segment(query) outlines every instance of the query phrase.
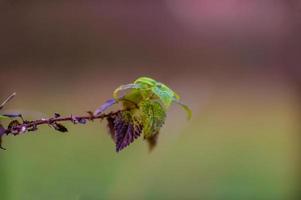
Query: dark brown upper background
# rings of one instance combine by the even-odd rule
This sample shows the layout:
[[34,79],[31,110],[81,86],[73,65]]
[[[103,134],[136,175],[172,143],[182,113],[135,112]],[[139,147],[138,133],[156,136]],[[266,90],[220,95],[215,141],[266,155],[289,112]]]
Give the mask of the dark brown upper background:
[[245,72],[260,71],[264,68],[275,68],[290,67],[301,64],[296,60],[287,61],[287,57],[298,54],[300,38],[300,1],[286,0],[245,0],[241,1],[231,0],[222,2],[205,0],[199,1],[182,1],[178,0],[154,1],[73,1],[66,0],[56,1],[39,1],[1,0],[0,5],[0,15],[1,21],[0,44],[1,68],[28,67],[44,68],[50,71],[57,68],[83,68],[88,69],[93,67],[102,68],[144,68],[147,72],[150,67],[154,71],[181,73],[193,74],[208,71],[217,70],[226,73],[233,72],[237,70]]

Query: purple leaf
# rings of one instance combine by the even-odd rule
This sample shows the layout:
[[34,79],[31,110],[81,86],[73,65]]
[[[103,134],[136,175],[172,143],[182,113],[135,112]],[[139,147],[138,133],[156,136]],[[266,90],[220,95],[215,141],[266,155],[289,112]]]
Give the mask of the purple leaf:
[[63,125],[59,123],[53,123],[52,125],[54,129],[60,132],[68,132],[68,129]]
[[108,100],[102,105],[97,109],[96,110],[94,113],[95,117],[96,116],[103,112],[110,107],[116,103],[117,103],[115,99],[110,99]]
[[4,116],[11,118],[20,118],[24,123],[24,121],[23,117],[21,113],[7,113],[5,114],[1,114]]
[[23,116],[19,113],[5,113],[7,114],[3,114],[1,115],[11,118],[15,118]]
[[116,144],[116,151],[118,152],[122,150],[122,149],[126,147],[130,144],[136,139],[140,136],[141,132],[141,127],[137,125],[136,125],[131,121],[125,121],[122,116],[122,113],[120,113],[120,114],[116,116],[114,123],[115,136]]
[[115,117],[111,116],[110,116],[106,118],[108,119],[107,120],[108,124],[107,125],[109,129],[109,133],[114,142],[116,141],[115,138],[115,132],[114,125]]

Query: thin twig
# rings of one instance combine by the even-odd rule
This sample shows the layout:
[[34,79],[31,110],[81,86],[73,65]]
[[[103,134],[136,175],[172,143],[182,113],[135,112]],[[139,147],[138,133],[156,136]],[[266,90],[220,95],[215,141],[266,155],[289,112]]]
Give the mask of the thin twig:
[[81,123],[77,121],[83,120],[94,121],[92,120],[99,119],[104,119],[108,117],[111,117],[118,114],[118,113],[122,111],[115,111],[117,112],[112,112],[105,114],[98,115],[96,116],[91,113],[88,114],[90,115],[80,116],[71,116],[73,115],[66,117],[56,117],[45,119],[40,119],[32,121],[26,121],[26,119],[23,123],[10,126],[5,130],[5,134],[7,135],[12,134],[17,135],[26,131],[36,131],[38,126],[48,124],[46,125],[51,125],[55,124],[59,122],[67,122],[67,121],[75,123]]

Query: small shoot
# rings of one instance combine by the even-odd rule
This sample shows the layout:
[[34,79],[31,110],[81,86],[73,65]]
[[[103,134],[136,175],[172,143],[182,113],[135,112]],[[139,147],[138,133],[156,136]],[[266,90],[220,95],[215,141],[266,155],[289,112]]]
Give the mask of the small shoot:
[[[188,106],[182,103],[178,94],[177,94],[166,85],[151,78],[146,77],[142,77],[129,84],[119,86],[113,93],[113,100],[109,100],[93,113],[98,115],[116,103],[121,103],[122,105],[121,115],[110,118],[107,119],[111,137],[115,143],[117,152],[126,147],[142,134],[149,143],[151,148],[152,150],[157,142],[157,140],[160,130],[164,123],[167,115],[166,113],[173,102],[181,106],[187,113],[188,119],[190,119],[192,114]],[[117,139],[123,138],[122,143]],[[136,130],[140,131],[138,134]],[[135,131],[131,130],[135,128]]]

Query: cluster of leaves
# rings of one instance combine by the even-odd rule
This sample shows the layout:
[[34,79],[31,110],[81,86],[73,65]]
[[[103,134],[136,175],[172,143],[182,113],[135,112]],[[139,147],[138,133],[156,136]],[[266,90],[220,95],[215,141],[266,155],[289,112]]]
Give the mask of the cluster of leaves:
[[[187,106],[180,102],[180,97],[172,90],[164,84],[147,77],[139,78],[133,83],[122,85],[115,90],[113,94],[113,99],[109,100],[93,113],[96,116],[104,112],[108,108],[117,103],[122,103],[122,109],[120,114],[113,117],[107,118],[109,130],[112,138],[116,145],[116,152],[120,151],[131,143],[141,135],[148,141],[151,150],[156,145],[159,132],[165,121],[167,109],[169,108],[172,103],[176,103],[182,106],[185,111],[186,109],[189,118],[191,118],[191,111]],[[120,95],[121,91],[125,94]]]
[[[119,86],[113,93],[113,98],[107,101],[94,112],[89,111],[87,116],[76,116],[62,117],[56,112],[53,117],[46,119],[41,119],[33,121],[24,120],[21,114],[0,114],[0,146],[2,149],[1,142],[2,136],[5,134],[9,134],[18,135],[26,132],[35,131],[38,129],[38,125],[46,124],[60,132],[66,132],[69,130],[60,122],[69,121],[75,124],[85,124],[88,120],[92,121],[95,119],[107,119],[110,134],[116,145],[116,151],[119,152],[130,144],[141,135],[148,141],[150,149],[153,149],[157,142],[157,139],[161,128],[164,124],[167,115],[166,112],[172,103],[178,103],[187,113],[189,118],[191,118],[191,111],[187,106],[180,102],[180,97],[172,90],[164,84],[147,77],[140,77],[132,83]],[[108,108],[119,103],[123,106],[120,110],[106,114],[103,114]],[[0,106],[0,110],[17,94],[13,93]],[[3,119],[11,119],[6,129],[1,123]],[[21,118],[20,122],[17,118]]]

